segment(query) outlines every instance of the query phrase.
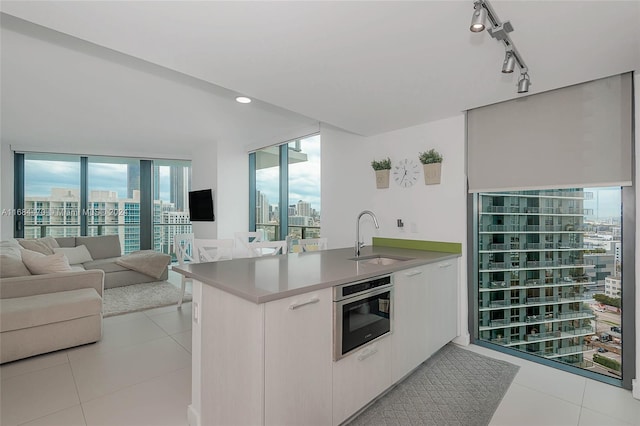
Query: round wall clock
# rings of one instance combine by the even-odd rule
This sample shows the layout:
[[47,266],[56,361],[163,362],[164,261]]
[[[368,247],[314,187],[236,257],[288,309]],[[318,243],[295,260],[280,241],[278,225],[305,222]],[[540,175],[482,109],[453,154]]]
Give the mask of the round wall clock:
[[420,174],[420,170],[417,163],[412,160],[405,158],[398,163],[394,168],[393,173],[393,177],[395,182],[402,187],[410,187],[415,184],[418,180]]

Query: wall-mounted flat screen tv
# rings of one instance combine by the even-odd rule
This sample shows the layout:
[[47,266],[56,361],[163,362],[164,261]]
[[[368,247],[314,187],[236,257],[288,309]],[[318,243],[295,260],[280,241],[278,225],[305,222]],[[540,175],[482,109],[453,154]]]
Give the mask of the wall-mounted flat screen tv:
[[211,189],[205,189],[207,190],[189,191],[189,202],[190,220],[191,222],[200,221],[215,221],[213,206],[213,198]]

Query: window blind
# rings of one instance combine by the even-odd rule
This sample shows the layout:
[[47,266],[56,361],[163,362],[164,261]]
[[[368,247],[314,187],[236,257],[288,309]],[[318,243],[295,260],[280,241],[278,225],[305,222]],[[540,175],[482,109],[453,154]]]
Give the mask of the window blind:
[[469,192],[487,192],[512,190],[632,185],[632,74],[628,73],[474,109],[467,112],[468,169]]

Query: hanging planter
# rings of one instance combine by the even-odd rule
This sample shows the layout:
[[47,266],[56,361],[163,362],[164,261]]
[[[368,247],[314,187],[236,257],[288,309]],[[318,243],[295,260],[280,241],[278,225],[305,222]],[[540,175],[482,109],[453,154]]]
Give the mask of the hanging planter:
[[387,157],[386,159],[380,160],[374,160],[370,163],[375,172],[376,176],[376,187],[379,189],[384,189],[389,187],[389,181],[391,165],[391,160]]
[[420,161],[423,165],[425,185],[440,184],[441,182],[441,164],[443,160],[442,155],[433,149],[428,150],[430,151],[423,152],[419,154]]

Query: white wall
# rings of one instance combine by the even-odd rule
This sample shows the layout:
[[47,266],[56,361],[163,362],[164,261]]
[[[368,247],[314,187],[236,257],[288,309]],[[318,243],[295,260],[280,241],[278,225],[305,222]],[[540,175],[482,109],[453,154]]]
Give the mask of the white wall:
[[[460,264],[459,301],[460,305],[459,332],[461,344],[468,340],[467,320],[466,259],[466,224],[465,116],[461,115],[367,138],[351,134],[328,126],[321,127],[322,147],[322,235],[328,238],[330,247],[354,246],[355,240],[355,224],[358,213],[366,209],[372,210],[378,218],[380,229],[376,230],[368,216],[363,217],[360,228],[364,243],[370,244],[372,236],[409,239],[457,242],[463,244],[463,254]],[[431,148],[438,150],[444,156],[441,185],[425,185],[421,174],[419,182],[411,188],[400,188],[392,179],[388,189],[376,189],[374,172],[370,164],[372,160],[390,157],[393,165],[407,157],[419,164],[418,153]],[[402,229],[396,227],[397,219],[402,219],[405,225]]]
[[217,165],[218,169],[218,192],[217,197],[218,203],[216,220],[218,224],[218,238],[233,238],[236,231],[247,231],[249,224],[249,201],[248,188],[249,184],[248,153],[243,144],[227,142],[219,145],[218,155],[220,160]]

